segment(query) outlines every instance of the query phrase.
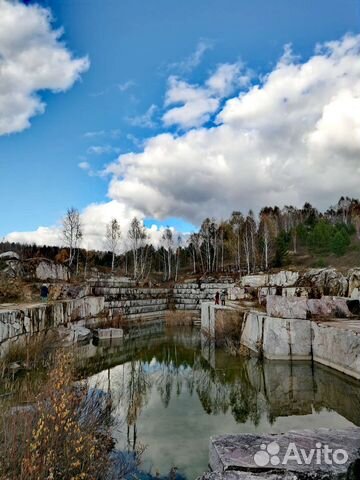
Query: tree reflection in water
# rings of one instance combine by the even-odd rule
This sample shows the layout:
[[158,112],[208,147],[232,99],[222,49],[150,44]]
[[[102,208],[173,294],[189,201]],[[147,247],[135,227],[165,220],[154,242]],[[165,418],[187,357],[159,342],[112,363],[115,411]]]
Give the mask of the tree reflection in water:
[[[327,426],[329,421],[341,427],[349,423],[360,425],[360,392],[359,383],[325,368],[306,362],[258,362],[256,358],[249,359],[230,356],[220,350],[202,351],[199,330],[179,328],[153,335],[145,339],[137,338],[116,347],[100,346],[84,361],[82,373],[96,383],[104,382],[103,388],[110,388],[113,400],[117,404],[116,415],[122,418],[126,426],[127,449],[138,450],[145,435],[151,453],[156,456],[156,462],[165,455],[161,452],[155,452],[154,445],[161,440],[163,447],[169,442],[169,448],[175,458],[169,467],[176,461],[183,462],[183,456],[191,454],[192,445],[187,445],[192,433],[185,430],[188,423],[180,420],[190,415],[197,423],[190,427],[198,437],[207,429],[209,434],[226,433],[220,419],[216,424],[215,417],[221,417],[232,431],[255,431],[258,427],[265,431],[272,431],[281,428],[276,424],[281,419],[286,419],[286,429],[296,428],[304,416],[309,416],[310,427]],[[207,440],[201,447],[201,461],[206,469]],[[323,413],[330,412],[330,417],[316,417],[317,412]],[[199,444],[193,439],[195,448],[199,450]],[[124,438],[124,433],[119,432],[118,439]],[[168,421],[167,425],[162,424],[162,417]],[[185,431],[179,431],[183,422]]]

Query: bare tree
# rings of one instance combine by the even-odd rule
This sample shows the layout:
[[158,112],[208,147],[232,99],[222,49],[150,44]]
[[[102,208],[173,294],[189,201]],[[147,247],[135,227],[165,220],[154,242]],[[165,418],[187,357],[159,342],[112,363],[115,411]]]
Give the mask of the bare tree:
[[250,228],[248,218],[246,218],[243,228],[243,244],[244,250],[247,269],[247,274],[250,274],[250,261],[251,243],[251,239]]
[[176,259],[175,270],[175,283],[178,279],[179,266],[180,260],[180,256],[182,245],[182,236],[179,234],[177,237]]
[[114,271],[115,256],[118,249],[121,236],[121,231],[119,222],[114,218],[113,218],[106,227],[106,246],[108,250],[112,253],[112,261],[111,270]]
[[276,218],[272,207],[264,207],[261,211],[259,216],[260,220],[259,229],[259,236],[262,242],[264,258],[264,267],[267,271],[269,267],[270,258],[274,245],[274,239],[276,235]]
[[[172,230],[168,227],[167,227],[164,232],[162,236],[162,240],[164,245],[164,247],[167,253],[167,279],[170,280],[171,276],[172,256],[174,244],[173,246],[173,235]],[[166,256],[165,258],[165,263],[166,261]]]
[[144,227],[140,221],[134,216],[129,228],[128,235],[130,242],[133,255],[133,274],[134,278],[137,278],[139,274],[141,275],[143,271],[144,262],[146,258],[146,252],[144,253],[143,249],[144,245],[144,241],[148,238]]
[[[63,237],[65,245],[69,248],[69,266],[71,267],[73,263],[76,251],[78,249],[82,236],[82,228],[80,218],[80,213],[76,208],[72,207],[67,210],[67,211],[62,223],[63,230],[62,228]],[[77,263],[77,272],[78,270],[78,261]]]
[[241,273],[241,233],[244,221],[242,214],[238,211],[233,211],[230,221],[230,225],[232,226],[232,236],[234,237],[235,263],[237,267],[239,272]]

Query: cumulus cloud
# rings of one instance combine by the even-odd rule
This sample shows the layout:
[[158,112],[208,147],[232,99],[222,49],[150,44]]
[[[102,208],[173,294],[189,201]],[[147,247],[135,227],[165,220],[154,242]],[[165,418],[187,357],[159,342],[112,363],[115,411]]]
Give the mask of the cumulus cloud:
[[243,71],[243,65],[240,63],[222,64],[218,66],[216,70],[207,80],[204,86],[193,85],[175,76],[169,76],[168,87],[165,98],[165,107],[170,107],[163,116],[163,121],[165,126],[177,125],[183,129],[187,129],[193,127],[198,127],[209,121],[212,115],[217,112],[221,104],[221,100],[231,94],[236,88],[248,85],[250,78],[249,74]]
[[[182,112],[181,123],[188,128],[181,134],[165,132],[146,139],[139,153],[133,152],[122,155],[107,167],[107,173],[111,176],[108,193],[110,206],[91,206],[84,214],[94,231],[89,233],[90,238],[96,239],[96,231],[103,231],[99,212],[111,211],[120,204],[124,223],[136,213],[140,218],[151,217],[159,220],[171,217],[180,217],[196,225],[207,216],[226,217],[234,210],[256,210],[265,205],[279,205],[292,204],[300,206],[307,200],[322,209],[332,204],[343,194],[358,197],[360,180],[360,36],[348,35],[340,40],[317,46],[312,56],[301,62],[287,45],[283,55],[271,71],[255,83],[243,78],[244,67],[219,67],[203,85],[192,85],[178,78],[172,80],[167,96],[166,104],[169,112],[175,109],[197,105],[196,116]],[[198,104],[210,98],[219,103],[201,109]],[[211,127],[205,128],[202,123],[208,114],[212,116]]]
[[[131,220],[136,216],[141,222],[145,219],[143,213],[135,209],[130,208],[125,204],[120,202],[114,201],[102,203],[94,203],[85,208],[80,216],[83,234],[83,238],[81,243],[81,247],[89,249],[106,250],[106,243],[105,239],[106,227],[114,217],[119,221],[121,228],[121,235],[119,251],[124,251],[130,248],[127,234]],[[63,246],[62,230],[61,221],[59,224],[49,227],[40,227],[34,231],[24,232],[13,232],[5,237],[9,242],[18,242],[30,244]],[[160,227],[153,225],[146,230],[150,242],[156,246],[160,244],[165,227]]]
[[[165,116],[165,123],[173,124],[175,112],[178,121],[189,127],[196,123],[200,126],[179,136],[168,133],[161,134],[147,140],[143,152],[121,155],[116,163],[107,167],[113,176],[109,189],[109,197],[122,201],[150,216],[161,219],[171,215],[184,218],[196,224],[207,215],[226,216],[234,209],[258,208],[266,204],[302,204],[306,199],[323,208],[332,203],[343,193],[358,196],[360,179],[359,160],[360,36],[348,35],[338,41],[318,46],[313,56],[301,63],[287,46],[284,54],[272,71],[260,81],[226,101],[218,113],[212,128],[201,128],[202,123],[217,106],[211,103],[206,110],[201,108],[206,99],[202,90],[215,85],[222,91],[227,90],[227,83],[220,80],[209,79],[205,86],[190,86],[178,79],[172,80],[166,102],[167,106],[179,101],[185,104],[174,112],[170,109]],[[193,116],[187,110],[189,105],[197,107]]]
[[16,1],[0,0],[0,135],[21,131],[29,126],[31,117],[44,112],[45,106],[37,92],[48,89],[54,92],[64,91],[70,88],[79,77],[81,73],[87,70],[89,66],[89,61],[86,57],[80,58],[73,58],[72,54],[61,41],[62,31],[52,29],[50,11],[37,5],[26,6]]

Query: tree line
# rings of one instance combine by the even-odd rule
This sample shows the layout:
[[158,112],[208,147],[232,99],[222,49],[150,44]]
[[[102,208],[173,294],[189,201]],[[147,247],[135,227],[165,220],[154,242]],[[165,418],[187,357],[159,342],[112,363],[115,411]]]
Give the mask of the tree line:
[[323,212],[319,211],[309,203],[305,203],[303,207],[286,206],[282,208],[268,206],[261,209],[257,216],[251,209],[246,215],[239,211],[234,211],[228,219],[219,221],[213,218],[205,218],[198,231],[187,235],[180,234],[168,227],[163,230],[159,246],[153,245],[143,224],[138,218],[133,218],[127,231],[123,231],[119,221],[114,217],[106,226],[104,233],[104,251],[95,251],[82,248],[84,238],[80,212],[74,208],[68,208],[62,224],[62,237],[64,248],[44,246],[11,244],[7,242],[0,243],[0,251],[15,250],[25,258],[42,256],[67,264],[74,273],[87,275],[89,268],[95,267],[114,270],[139,280],[148,278],[155,273],[161,275],[163,280],[177,280],[182,271],[197,274],[221,272],[236,273],[254,273],[285,265],[290,253],[296,254],[299,248],[304,248],[316,255],[332,255],[340,256],[346,253],[354,236],[360,240],[360,200],[342,196],[337,204]]

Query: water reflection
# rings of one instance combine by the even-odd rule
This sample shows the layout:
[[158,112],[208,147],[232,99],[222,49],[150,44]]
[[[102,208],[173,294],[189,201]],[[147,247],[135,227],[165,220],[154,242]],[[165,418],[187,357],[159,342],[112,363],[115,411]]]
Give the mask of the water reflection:
[[209,436],[222,433],[259,432],[278,432],[296,428],[343,427],[353,424],[360,425],[360,392],[359,383],[324,367],[313,365],[309,362],[270,362],[260,363],[255,359],[238,359],[205,344],[201,347],[201,339],[198,330],[182,328],[155,331],[147,339],[135,338],[117,346],[100,345],[84,347],[83,373],[91,377],[91,381],[110,391],[116,405],[116,415],[123,420],[123,427],[115,433],[119,448],[137,449],[140,444],[147,444],[144,467],[154,472],[167,473],[174,466],[179,467],[190,478],[194,478],[207,468]]

